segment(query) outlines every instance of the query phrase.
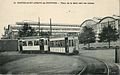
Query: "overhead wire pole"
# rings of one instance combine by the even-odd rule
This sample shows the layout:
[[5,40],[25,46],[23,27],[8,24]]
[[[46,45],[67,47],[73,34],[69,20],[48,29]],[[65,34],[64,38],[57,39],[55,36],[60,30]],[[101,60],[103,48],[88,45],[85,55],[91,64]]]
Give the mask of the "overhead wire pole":
[[51,17],[50,20],[50,36],[52,36],[52,26]]
[[50,40],[52,33],[52,28],[51,17],[50,20],[50,29],[48,37],[48,52],[50,52]]
[[38,17],[38,21],[39,29],[39,37],[40,35],[40,17]]
[[48,37],[48,52],[50,52],[50,40],[52,33],[52,28],[51,17],[50,20],[50,29]]

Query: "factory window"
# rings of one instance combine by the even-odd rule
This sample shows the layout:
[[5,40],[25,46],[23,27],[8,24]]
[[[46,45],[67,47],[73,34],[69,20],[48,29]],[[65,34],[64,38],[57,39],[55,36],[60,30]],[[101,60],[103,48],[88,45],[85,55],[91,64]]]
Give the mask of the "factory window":
[[47,39],[46,41],[45,39],[45,45],[49,44],[48,43]]

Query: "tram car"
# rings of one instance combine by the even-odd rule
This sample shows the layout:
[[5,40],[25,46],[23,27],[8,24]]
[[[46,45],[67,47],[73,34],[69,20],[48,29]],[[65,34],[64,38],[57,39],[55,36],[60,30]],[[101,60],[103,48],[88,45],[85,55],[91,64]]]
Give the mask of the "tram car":
[[19,47],[18,47],[20,52],[21,52],[34,53],[32,52],[36,53],[34,52],[39,53],[58,53],[73,54],[78,54],[79,53],[78,48],[78,42],[79,44],[78,39],[77,37],[62,37],[60,38],[40,38],[34,39],[36,38],[32,39],[30,39],[26,38],[28,39],[23,39],[19,40]]
[[25,39],[20,39],[19,42],[18,50],[21,52],[34,53],[36,53],[48,51],[48,38],[39,38],[41,39],[35,38],[23,38]]
[[61,38],[51,38],[50,41],[50,52],[64,53],[69,54],[78,54],[79,53],[78,48],[79,50],[78,46],[79,47],[78,45],[79,41],[78,43],[78,38],[76,37],[63,37]]

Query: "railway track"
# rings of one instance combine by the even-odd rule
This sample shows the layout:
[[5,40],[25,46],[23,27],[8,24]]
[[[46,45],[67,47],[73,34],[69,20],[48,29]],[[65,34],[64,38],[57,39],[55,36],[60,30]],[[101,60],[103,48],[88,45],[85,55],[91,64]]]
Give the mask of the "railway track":
[[74,56],[75,58],[79,58],[78,59],[83,61],[84,63],[84,68],[78,73],[76,74],[79,75],[119,75],[119,70],[117,66],[117,65],[111,63],[107,63],[96,58],[92,57],[85,56],[81,55],[80,56],[78,55],[79,56]]

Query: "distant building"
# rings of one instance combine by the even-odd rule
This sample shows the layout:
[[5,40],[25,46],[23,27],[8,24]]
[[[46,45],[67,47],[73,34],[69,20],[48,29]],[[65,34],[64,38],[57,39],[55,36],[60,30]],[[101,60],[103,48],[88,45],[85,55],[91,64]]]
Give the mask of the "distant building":
[[[85,20],[81,25],[81,29],[80,30],[82,30],[82,29],[84,26],[88,26],[93,28],[96,34],[96,37],[98,37],[98,34],[101,33],[101,32],[103,28],[104,27],[110,25],[113,27],[115,27],[118,31],[120,35],[120,16],[112,15],[114,16],[109,16],[101,18],[102,17],[95,17],[91,19]],[[98,40],[98,38],[95,39]],[[82,31],[80,31],[80,32],[81,32]]]
[[[6,28],[4,28],[4,34],[2,38],[5,39],[16,39],[20,36],[18,36],[18,32],[22,27],[25,23],[26,23],[35,29],[36,32],[52,32],[52,35],[55,36],[65,36],[66,34],[71,35],[76,35],[81,32],[83,27],[86,26],[92,27],[94,30],[96,34],[96,37],[98,37],[98,35],[102,30],[103,27],[108,26],[108,24],[116,28],[119,32],[120,34],[120,16],[112,15],[114,16],[109,16],[101,18],[102,17],[93,17],[92,19],[88,19],[84,21],[80,24],[77,25],[73,24],[59,24],[45,23],[41,23],[37,22],[29,21],[16,22],[16,24],[14,25],[8,25],[8,27]],[[98,39],[99,38],[95,39],[98,40]],[[39,37],[39,34],[38,35]]]
[[[51,30],[50,28],[50,24],[48,23],[41,23],[40,26],[38,22],[25,21],[21,21],[23,22],[16,22],[16,24],[14,25],[8,25],[8,27],[6,28],[4,28],[4,33],[3,38],[6,39],[4,38],[9,39],[16,39],[20,36],[18,36],[18,31],[22,28],[25,23],[26,23],[31,26],[31,27],[35,29],[36,32],[52,32],[53,37],[54,36],[58,36],[56,35],[61,36],[65,36],[66,34],[73,35],[77,35],[78,32],[79,34],[80,29],[80,25],[65,24],[51,24]],[[38,34],[37,34],[38,36],[40,35]]]

